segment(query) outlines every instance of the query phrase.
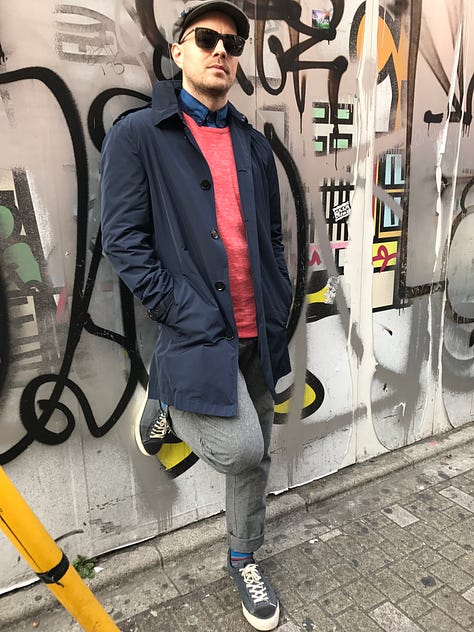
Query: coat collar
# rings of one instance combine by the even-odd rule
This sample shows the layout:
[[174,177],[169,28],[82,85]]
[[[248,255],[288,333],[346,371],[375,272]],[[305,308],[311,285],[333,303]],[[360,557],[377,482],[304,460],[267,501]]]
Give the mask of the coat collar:
[[[176,116],[183,120],[178,101],[177,95],[182,86],[181,81],[171,80],[164,80],[156,83],[153,88],[152,97],[152,116],[154,125],[159,125],[166,120]],[[248,124],[247,117],[241,113],[229,102],[229,106],[228,115],[229,121],[234,120],[242,125]]]

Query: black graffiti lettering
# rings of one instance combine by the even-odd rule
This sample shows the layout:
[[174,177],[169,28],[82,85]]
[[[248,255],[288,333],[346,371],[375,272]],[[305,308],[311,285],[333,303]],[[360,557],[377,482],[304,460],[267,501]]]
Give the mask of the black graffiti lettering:
[[[453,93],[451,105],[449,109],[449,123],[463,123],[463,134],[467,134],[472,121],[472,105],[474,85],[474,73],[471,77],[468,87],[466,98],[466,109],[463,116],[461,103],[463,102],[464,92],[463,83],[465,46],[461,45],[459,62],[457,65],[457,84],[459,95]],[[451,83],[446,73],[439,55],[435,40],[431,32],[427,23],[423,21],[422,25],[420,43],[420,50],[430,69],[446,95],[448,97],[451,89]],[[442,122],[445,117],[445,112],[435,113],[428,109],[424,115],[424,120],[428,125],[428,130],[431,123],[438,124]],[[451,24],[451,31],[452,41],[455,42],[454,24]]]
[[103,114],[105,106],[111,98],[118,96],[130,96],[142,100],[147,103],[151,102],[151,98],[147,95],[136,91],[124,88],[111,88],[100,93],[93,101],[89,109],[87,121],[89,134],[92,141],[97,150],[100,152],[104,138],[106,133],[103,121]]
[[266,123],[264,127],[264,133],[277,157],[280,161],[286,173],[295,204],[297,235],[297,267],[294,299],[287,327],[288,341],[292,338],[299,320],[306,295],[306,283],[308,264],[306,250],[308,231],[308,214],[304,188],[296,164],[287,149],[279,139],[272,124]]
[[[265,90],[272,95],[277,95],[282,92],[286,84],[288,73],[292,73],[295,97],[300,117],[300,131],[301,129],[301,118],[305,108],[306,92],[306,79],[304,75],[300,81],[300,72],[306,70],[328,70],[328,91],[331,108],[331,119],[336,129],[335,116],[341,78],[348,66],[346,57],[340,56],[331,61],[316,61],[300,60],[300,56],[309,49],[323,41],[330,41],[336,38],[336,30],[344,11],[344,0],[332,0],[333,8],[333,13],[328,29],[319,29],[305,24],[300,20],[301,14],[301,6],[293,0],[276,3],[266,0],[256,3],[256,53],[257,73]],[[278,64],[281,76],[279,85],[272,86],[266,77],[264,66],[264,42],[265,24],[267,20],[278,20],[283,21],[288,25],[290,36],[290,48],[284,50],[281,40],[273,34],[268,38],[268,45]],[[310,36],[304,42],[299,41],[299,34]]]
[[[460,211],[453,220],[449,245],[450,248],[457,231],[462,222],[466,217],[474,212],[473,208],[466,207],[466,200],[469,193],[474,186],[474,178],[473,176],[465,186],[462,192],[460,200]],[[449,292],[449,283],[446,282],[446,313],[452,320],[458,323],[465,324],[474,323],[474,318],[465,317],[457,313],[452,304]],[[469,346],[472,346],[474,338],[474,329],[471,333]]]
[[469,82],[468,89],[466,95],[466,109],[463,118],[463,134],[468,135],[472,121],[472,115],[474,92],[474,72]]
[[[24,389],[20,401],[20,417],[27,433],[15,446],[0,454],[0,464],[4,464],[19,455],[35,440],[50,444],[60,443],[68,439],[75,426],[74,414],[59,400],[65,388],[69,389],[75,396],[82,410],[88,429],[94,437],[101,437],[111,429],[123,413],[139,381],[146,388],[148,376],[137,348],[133,297],[121,283],[120,294],[124,332],[122,336],[95,325],[88,312],[102,251],[100,229],[95,239],[90,265],[86,276],[88,208],[88,173],[86,147],[79,112],[69,89],[62,79],[51,70],[41,67],[30,67],[0,75],[0,85],[25,80],[39,80],[46,86],[55,98],[62,112],[71,138],[76,168],[77,194],[77,233],[75,270],[71,308],[71,317],[61,366],[58,374],[45,374],[32,379]],[[100,427],[96,422],[93,412],[83,391],[68,377],[76,349],[84,329],[93,335],[106,338],[123,347],[130,359],[130,373],[121,397],[110,417]],[[55,410],[61,412],[66,421],[66,427],[57,434],[46,427]],[[39,387],[45,384],[52,384],[52,392],[48,399],[36,400]],[[4,305],[4,290],[0,287],[0,316],[6,320],[8,311]],[[8,350],[3,342],[1,359]],[[4,380],[3,363],[0,369],[0,378]],[[41,410],[39,417],[36,412],[36,406]]]
[[[381,84],[388,76],[390,82],[391,90],[391,102],[390,109],[389,130],[395,129],[397,106],[401,96],[400,92],[404,87],[404,82],[398,78],[394,58],[398,53],[402,31],[402,16],[407,8],[407,0],[403,0],[397,3],[393,10],[394,18],[387,10],[393,7],[387,7],[379,6],[379,29],[383,28],[384,32],[382,36],[385,40],[392,39],[392,50],[390,55],[388,55],[384,65],[380,70],[377,77],[377,85]],[[356,61],[358,56],[357,46],[362,20],[365,16],[367,3],[363,2],[356,11],[352,20],[349,43],[350,55],[351,60]]]

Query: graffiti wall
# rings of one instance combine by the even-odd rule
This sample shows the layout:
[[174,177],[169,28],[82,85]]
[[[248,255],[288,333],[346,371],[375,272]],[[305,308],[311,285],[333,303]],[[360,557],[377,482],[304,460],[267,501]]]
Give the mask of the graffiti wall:
[[[279,171],[287,258],[294,286],[294,302],[288,327],[294,372],[278,384],[270,491],[280,491],[329,474],[338,469],[474,420],[474,137],[470,135],[474,87],[474,9],[470,0],[366,0],[236,0],[251,20],[251,33],[230,98],[271,142]],[[171,26],[182,7],[181,0],[75,0],[68,3],[15,1],[0,6],[0,462],[69,557],[97,555],[179,527],[223,510],[223,479],[197,460],[184,443],[165,444],[156,458],[143,458],[133,444],[132,424],[144,400],[156,327],[113,273],[101,250],[98,159],[105,132],[121,112],[149,103],[153,83],[178,75],[170,58]],[[0,536],[0,592],[32,581],[32,576],[8,542]]]

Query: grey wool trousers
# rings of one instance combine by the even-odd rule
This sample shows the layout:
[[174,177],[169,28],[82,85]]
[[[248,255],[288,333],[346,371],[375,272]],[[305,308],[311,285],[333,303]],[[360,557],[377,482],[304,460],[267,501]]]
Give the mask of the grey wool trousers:
[[266,489],[270,466],[269,450],[274,412],[273,398],[262,376],[256,338],[239,340],[238,407],[238,414],[233,417],[221,417],[204,415],[179,410],[170,406],[171,423],[174,433],[190,447],[196,455],[216,470],[226,475],[226,518],[229,548],[245,553],[255,551],[263,544],[266,507]]

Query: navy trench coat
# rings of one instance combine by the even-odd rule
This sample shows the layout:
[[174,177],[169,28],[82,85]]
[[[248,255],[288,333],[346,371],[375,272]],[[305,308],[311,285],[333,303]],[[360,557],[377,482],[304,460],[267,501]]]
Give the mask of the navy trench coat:
[[[158,325],[158,335],[150,368],[149,397],[162,400],[179,409],[217,416],[234,416],[237,412],[237,379],[239,344],[229,288],[229,262],[218,231],[211,173],[207,163],[179,111],[177,97],[179,82],[163,81],[154,86],[151,106],[124,115],[118,119],[106,135],[101,156],[101,175],[103,248],[113,267],[128,287],[142,302]],[[272,150],[264,136],[250,125],[245,117],[229,103],[229,124],[234,152],[256,302],[259,353],[264,377],[272,394],[277,380],[290,371],[285,329],[291,304],[292,292],[282,245],[279,188]]]

